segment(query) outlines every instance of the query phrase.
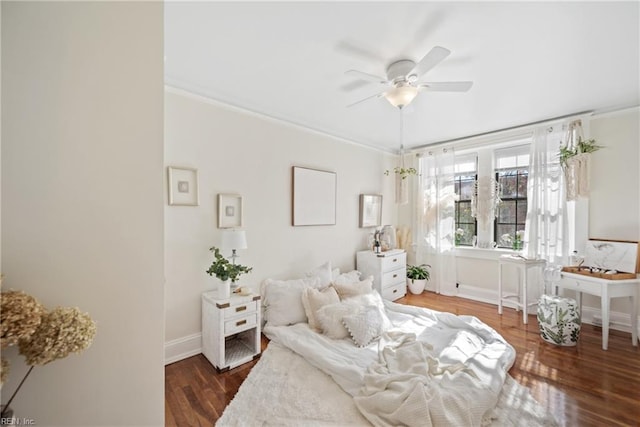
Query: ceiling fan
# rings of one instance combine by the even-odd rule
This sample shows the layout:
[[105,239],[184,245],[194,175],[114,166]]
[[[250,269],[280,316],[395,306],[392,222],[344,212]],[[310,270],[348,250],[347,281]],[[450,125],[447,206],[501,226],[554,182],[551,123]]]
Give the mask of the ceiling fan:
[[394,107],[401,109],[413,101],[420,91],[467,92],[472,86],[474,82],[468,81],[446,82],[420,82],[421,77],[452,53],[446,48],[436,46],[430,51],[417,63],[412,60],[406,59],[393,62],[388,66],[386,78],[355,70],[349,70],[344,73],[364,81],[381,85],[381,92],[348,105],[349,108],[373,98],[385,97]]

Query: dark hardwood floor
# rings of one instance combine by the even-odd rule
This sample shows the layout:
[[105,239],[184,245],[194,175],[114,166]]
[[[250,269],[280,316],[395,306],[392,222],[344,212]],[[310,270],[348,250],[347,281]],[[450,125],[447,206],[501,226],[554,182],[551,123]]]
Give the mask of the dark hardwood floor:
[[[630,334],[611,330],[607,352],[601,349],[601,328],[583,324],[577,347],[560,347],[549,344],[540,339],[536,317],[531,314],[527,325],[523,324],[521,313],[507,308],[502,316],[497,315],[497,306],[459,298],[424,293],[418,296],[409,295],[397,302],[461,314],[474,315],[498,331],[516,349],[517,357],[510,373],[517,381],[529,388],[536,400],[554,414],[563,426],[640,426],[640,349],[632,346]],[[219,375],[202,354],[166,366],[165,371],[165,420],[167,426],[212,426],[221,415],[257,360]],[[263,350],[268,344],[267,340],[263,338]]]

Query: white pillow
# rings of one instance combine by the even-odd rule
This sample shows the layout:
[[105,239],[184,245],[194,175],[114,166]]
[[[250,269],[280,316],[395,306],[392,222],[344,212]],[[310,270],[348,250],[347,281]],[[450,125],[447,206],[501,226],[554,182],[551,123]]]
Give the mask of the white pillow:
[[340,302],[339,296],[333,287],[328,287],[320,291],[313,288],[308,288],[303,291],[302,296],[302,302],[308,321],[310,327],[317,331],[321,331],[321,326],[317,319],[316,312],[321,308],[326,305]]
[[358,304],[350,303],[345,301],[322,306],[316,313],[316,318],[322,329],[322,333],[330,338],[337,339],[347,338],[350,334],[341,321],[343,317],[357,311],[361,308]]
[[370,277],[364,280],[358,282],[347,284],[339,284],[335,283],[331,286],[335,287],[338,294],[341,300],[344,299],[355,296],[370,293],[373,291],[372,285],[373,279],[372,275]]
[[310,271],[305,273],[306,278],[317,277],[319,278],[319,287],[322,288],[327,286],[331,283],[332,279],[332,273],[331,262],[327,260],[327,262],[317,267]]
[[376,308],[381,314],[383,325],[383,329],[386,330],[392,326],[390,321],[384,312],[384,304],[380,295],[376,292],[369,292],[371,293],[356,296],[349,298],[337,303],[326,305],[317,310],[315,314],[316,318],[322,329],[322,333],[333,339],[340,339],[349,337],[349,332],[345,327],[342,321],[344,316],[357,313],[369,306]]
[[346,273],[341,274],[336,277],[334,275],[333,284],[344,285],[355,283],[360,281],[361,272],[357,271],[358,270],[353,270],[353,271]]
[[359,347],[367,347],[373,340],[378,338],[383,331],[383,314],[374,306],[366,306],[361,310],[354,314],[348,314],[343,317],[343,323],[351,336],[355,344]]
[[267,324],[271,326],[284,326],[299,323],[307,322],[307,318],[305,312],[302,302],[302,294],[305,289],[311,287],[318,288],[319,279],[316,277],[304,279],[297,279],[285,281],[266,279],[261,286],[263,298],[263,303],[265,307],[265,316]]

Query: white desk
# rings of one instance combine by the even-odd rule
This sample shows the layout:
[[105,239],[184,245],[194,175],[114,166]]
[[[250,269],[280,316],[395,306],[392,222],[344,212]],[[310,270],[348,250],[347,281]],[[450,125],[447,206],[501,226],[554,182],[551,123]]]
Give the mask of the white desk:
[[631,305],[631,317],[632,345],[637,347],[638,343],[637,298],[638,298],[638,286],[640,283],[640,279],[612,280],[565,272],[561,272],[561,279],[556,286],[556,294],[558,294],[560,289],[568,289],[576,291],[580,312],[582,312],[582,292],[601,297],[602,333],[602,349],[607,351],[608,341],[610,314],[610,302],[611,298],[622,297],[628,297]]
[[[528,307],[537,304],[537,302],[527,303],[528,273],[533,268],[540,268],[540,273],[539,280],[542,281],[543,273],[546,263],[544,259],[526,259],[521,257],[509,255],[504,255],[499,258],[498,275],[498,313],[502,315],[503,309],[503,300],[507,300],[510,298],[518,298],[515,303],[517,311],[521,306],[523,313],[523,323],[528,324]],[[519,277],[518,290],[518,294],[503,294],[502,289],[503,289],[502,270],[505,265],[512,265],[517,268]],[[522,291],[520,291],[520,285],[522,285]]]

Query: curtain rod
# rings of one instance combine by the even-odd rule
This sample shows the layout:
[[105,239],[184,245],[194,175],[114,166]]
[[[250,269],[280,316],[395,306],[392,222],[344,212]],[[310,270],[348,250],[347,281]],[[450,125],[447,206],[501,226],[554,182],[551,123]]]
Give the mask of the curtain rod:
[[529,123],[481,133],[469,136],[461,137],[418,146],[413,147],[409,150],[412,152],[419,151],[444,145],[467,140],[493,135],[497,135],[501,133],[521,129],[523,130],[529,127],[539,125],[548,124],[559,120],[594,114],[593,110],[587,111],[560,116],[554,118],[541,120],[539,121]]

